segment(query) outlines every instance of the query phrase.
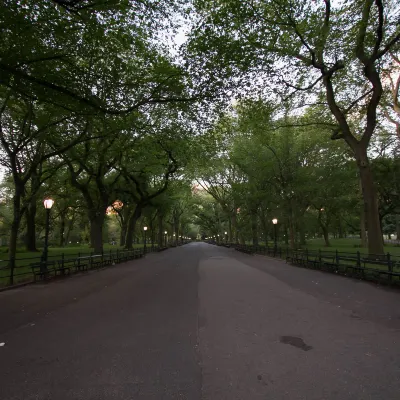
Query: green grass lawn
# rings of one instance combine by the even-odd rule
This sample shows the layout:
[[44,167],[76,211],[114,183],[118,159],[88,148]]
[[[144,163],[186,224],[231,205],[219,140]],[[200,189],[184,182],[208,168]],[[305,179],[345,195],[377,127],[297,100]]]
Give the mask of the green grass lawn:
[[[304,247],[313,250],[329,251],[348,252],[352,252],[356,253],[358,250],[362,254],[368,254],[368,249],[364,248],[358,247],[361,243],[360,239],[331,239],[330,241],[331,247],[326,247],[323,239],[310,239]],[[389,253],[395,256],[400,256],[400,246],[392,245],[384,245],[385,253]]]
[[[301,246],[302,249],[316,250],[320,250],[323,252],[336,252],[334,251],[349,253],[357,253],[358,250],[362,254],[368,254],[368,249],[359,247],[361,243],[360,239],[349,238],[347,239],[330,239],[330,247],[325,246],[325,241],[321,238],[316,239],[308,239],[306,246]],[[388,253],[396,257],[400,257],[400,246],[392,244],[386,244],[384,247],[385,254]],[[283,242],[279,242],[278,246],[286,249],[287,245]],[[269,240],[268,247],[273,247],[273,242]],[[260,245],[265,245],[265,242],[260,242]],[[251,242],[247,242],[245,243],[251,245]]]

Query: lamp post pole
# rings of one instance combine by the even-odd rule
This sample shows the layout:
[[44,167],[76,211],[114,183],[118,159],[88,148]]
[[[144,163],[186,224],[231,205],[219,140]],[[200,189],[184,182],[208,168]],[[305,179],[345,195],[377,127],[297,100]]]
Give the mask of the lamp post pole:
[[165,233],[165,247],[167,247],[167,231],[163,232]]
[[45,234],[45,238],[44,247],[42,258],[42,265],[41,272],[46,272],[47,268],[48,254],[48,244],[50,217],[50,212],[52,207],[54,203],[54,200],[50,199],[45,199],[44,201],[44,205],[46,212]]
[[146,244],[146,237],[147,229],[148,229],[146,225],[143,229],[144,229],[144,254],[146,254],[146,249],[147,251]]
[[225,239],[226,245],[228,241],[228,232],[225,231],[225,237],[226,241]]
[[275,217],[272,221],[274,226],[274,256],[276,256],[277,250],[277,225],[278,221]]

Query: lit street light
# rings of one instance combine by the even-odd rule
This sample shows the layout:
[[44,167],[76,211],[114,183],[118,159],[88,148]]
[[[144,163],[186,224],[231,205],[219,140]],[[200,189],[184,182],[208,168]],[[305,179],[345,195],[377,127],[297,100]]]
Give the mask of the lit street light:
[[167,233],[169,232],[166,231],[164,232],[165,236],[165,247],[167,247]]
[[147,228],[148,230],[147,226],[144,226],[143,231],[144,229],[144,254],[146,254],[146,238]]
[[272,221],[274,226],[274,256],[276,256],[277,250],[277,229],[278,219],[274,218]]
[[54,204],[54,200],[50,199],[45,199],[44,202],[44,206],[46,210],[46,214],[45,235],[45,240],[43,253],[42,258],[42,271],[40,272],[44,272],[47,270],[48,252],[48,239],[49,233],[50,213],[51,209]]

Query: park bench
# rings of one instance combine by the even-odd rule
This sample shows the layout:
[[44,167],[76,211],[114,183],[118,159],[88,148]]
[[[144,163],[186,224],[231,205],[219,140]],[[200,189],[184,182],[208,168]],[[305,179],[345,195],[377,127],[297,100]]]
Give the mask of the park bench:
[[240,245],[235,247],[235,250],[248,254],[253,254],[253,252],[254,252],[252,247],[250,246],[242,246]]
[[144,250],[142,249],[135,249],[134,254],[134,258],[142,258],[144,255]]
[[83,256],[76,258],[74,262],[75,262],[74,266],[76,271],[85,271],[89,269],[98,268],[103,266],[103,256],[100,254],[97,255]]
[[289,262],[298,265],[305,265],[307,260],[307,255],[305,251],[301,250],[295,250],[286,256],[286,262]]
[[365,272],[364,268],[361,264],[361,260],[359,256],[360,255],[343,255],[339,253],[338,253],[336,257],[337,259],[338,268],[346,274],[348,274],[350,270],[351,275],[360,275],[364,278],[364,272]]
[[250,247],[245,247],[247,248],[243,248],[241,251],[247,254],[253,254],[254,252],[252,248]]
[[[383,275],[390,280],[394,277],[400,277],[400,271],[393,271],[396,266],[396,261],[391,261],[385,258],[373,257],[364,257],[360,260],[362,261],[364,270],[371,274],[375,278],[376,278],[380,281]],[[370,267],[368,264],[375,266],[375,265],[384,267],[386,268],[378,268]]]
[[307,267],[311,267],[310,266],[315,269],[319,268],[321,262],[320,255],[318,252],[309,252],[309,251],[307,252],[306,261]]
[[38,276],[40,279],[46,279],[52,274],[56,275],[56,264],[54,261],[50,261],[44,262],[45,261],[41,261],[39,262],[30,264],[34,278],[35,283],[36,282]]
[[66,271],[69,275],[71,272],[71,268],[75,267],[74,266],[74,260],[72,259],[66,259],[68,260],[63,259],[57,261],[58,267],[56,270],[56,274],[58,271],[60,274],[61,275],[65,275]]

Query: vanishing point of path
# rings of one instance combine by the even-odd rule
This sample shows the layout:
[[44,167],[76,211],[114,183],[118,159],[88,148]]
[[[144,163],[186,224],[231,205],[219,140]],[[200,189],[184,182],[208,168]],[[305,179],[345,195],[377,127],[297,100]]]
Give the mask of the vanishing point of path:
[[283,262],[259,256],[251,256],[201,243],[194,243],[100,271],[92,272],[49,284],[39,284],[0,293],[0,343],[5,343],[0,349],[0,399],[5,400],[17,399],[82,400],[142,399],[235,400],[269,399],[308,400],[400,399],[400,293],[355,280],[287,265]]

